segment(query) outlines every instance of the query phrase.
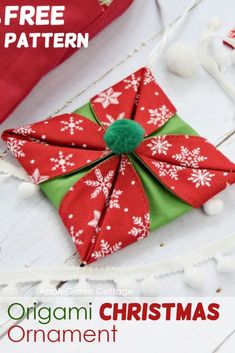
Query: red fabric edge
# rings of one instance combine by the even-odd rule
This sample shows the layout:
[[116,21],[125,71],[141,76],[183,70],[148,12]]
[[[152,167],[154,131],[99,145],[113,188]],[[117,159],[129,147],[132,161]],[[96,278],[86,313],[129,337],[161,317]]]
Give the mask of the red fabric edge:
[[[113,20],[122,15],[123,12],[131,5],[134,0],[114,0],[112,4],[103,12],[101,16],[87,27],[86,30],[90,32],[90,38],[92,38],[113,21]],[[49,72],[63,62],[70,56],[78,50],[71,50],[66,53],[66,55],[61,58],[57,65],[53,67],[48,69],[38,80],[34,82],[34,85],[31,85],[27,91],[26,91],[24,96],[20,97],[20,98],[16,103],[4,116],[0,116],[0,124],[4,122],[7,118],[16,108],[28,95],[31,91],[41,79],[43,77]]]

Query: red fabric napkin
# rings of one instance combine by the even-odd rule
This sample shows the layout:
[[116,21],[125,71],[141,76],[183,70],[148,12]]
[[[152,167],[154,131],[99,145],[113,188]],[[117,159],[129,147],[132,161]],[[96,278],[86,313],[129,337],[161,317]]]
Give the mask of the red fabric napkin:
[[48,2],[48,0],[21,0],[20,6],[27,5],[35,6],[44,5],[50,5],[65,6],[64,18],[65,22],[65,26],[19,26],[16,21],[10,26],[4,26],[3,21],[5,11],[5,6],[9,5],[9,0],[2,0],[0,6],[0,17],[2,21],[0,25],[0,94],[1,98],[0,103],[0,123],[4,121],[7,117],[27,95],[42,77],[44,75],[61,63],[77,50],[76,49],[66,48],[53,48],[45,49],[42,43],[36,48],[16,48],[12,46],[8,48],[4,48],[4,41],[5,33],[10,32],[20,33],[21,32],[59,32],[68,33],[66,32],[84,33],[89,32],[91,38],[126,10],[133,0],[115,0],[107,7],[101,6],[97,0],[55,0]]

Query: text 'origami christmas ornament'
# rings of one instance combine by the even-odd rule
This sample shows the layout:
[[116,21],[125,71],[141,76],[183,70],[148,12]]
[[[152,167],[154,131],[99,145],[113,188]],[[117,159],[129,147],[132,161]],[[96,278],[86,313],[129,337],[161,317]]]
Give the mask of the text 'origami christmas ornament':
[[176,109],[155,81],[149,69],[143,68],[91,99],[89,103],[71,114],[66,114],[30,125],[5,131],[3,137],[12,153],[57,208],[64,223],[75,243],[83,264],[88,264],[115,252],[135,242],[148,236],[150,230],[158,228],[185,213],[193,207],[199,207],[209,199],[235,181],[235,165],[205,139],[200,136],[176,114]]

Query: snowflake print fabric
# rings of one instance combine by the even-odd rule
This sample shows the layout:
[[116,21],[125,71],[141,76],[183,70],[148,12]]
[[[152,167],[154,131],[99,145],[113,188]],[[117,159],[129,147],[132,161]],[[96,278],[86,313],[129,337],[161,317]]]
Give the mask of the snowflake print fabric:
[[25,157],[25,154],[22,148],[26,142],[27,141],[25,141],[11,137],[10,136],[7,140],[7,146],[10,150],[13,155],[18,158],[23,157]]
[[208,157],[206,156],[201,155],[201,148],[199,147],[188,149],[187,147],[183,146],[180,147],[180,152],[172,156],[173,159],[177,162],[183,167],[190,167],[199,168],[199,164],[200,164],[208,159]]
[[157,126],[161,126],[165,124],[172,115],[172,112],[164,105],[162,105],[162,106],[156,109],[150,109],[148,110],[150,117],[148,121],[147,120],[147,124],[151,124]]
[[[57,208],[61,218],[79,253],[83,264],[88,264],[101,259],[147,237],[151,229],[155,229],[187,212],[193,207],[199,207],[209,199],[235,182],[235,165],[231,162],[209,142],[200,136],[178,116],[174,106],[156,82],[149,68],[142,68],[111,87],[98,94],[87,104],[74,113],[61,115],[44,121],[5,131],[2,136],[8,147],[30,176],[33,182],[37,184]],[[135,139],[137,131],[141,131],[141,138]]]
[[162,162],[152,161],[152,165],[157,169],[160,177],[164,177],[168,176],[173,180],[178,180],[179,178],[178,171],[182,170],[184,168],[180,166],[171,165],[167,163]]
[[[120,119],[120,113],[127,119],[133,119],[141,125],[145,130],[146,136],[154,132],[167,122],[176,113],[176,109],[156,82],[150,70],[146,68],[142,68],[122,81],[113,86],[111,91],[109,89],[91,99],[91,104],[96,116],[98,117],[101,124],[105,127],[110,123],[110,116],[115,120],[113,121]],[[155,124],[149,124],[150,118],[149,111],[153,111],[158,111],[158,118]]]
[[125,116],[124,112],[123,112],[119,114],[117,118],[113,118],[111,115],[107,114],[106,117],[108,121],[109,122],[103,122],[103,124],[106,128],[113,124],[116,120],[120,120],[125,118]]
[[45,181],[49,179],[49,177],[48,176],[44,176],[40,174],[40,172],[38,168],[36,168],[33,173],[31,177],[32,180],[34,184],[38,184]]
[[[106,150],[106,147],[103,138],[104,132],[98,125],[86,119],[75,114],[65,114],[33,125],[28,131],[27,137],[24,130],[17,129],[9,130],[3,133],[3,138],[6,142],[13,155],[18,158],[20,162],[30,176],[33,176],[36,167],[39,169],[41,174],[52,178],[60,176],[77,170],[88,165],[93,162],[102,158]],[[69,125],[72,118],[73,124],[78,121],[79,125],[74,125],[69,129],[62,128],[66,121]],[[96,136],[95,140],[91,137],[94,135]],[[38,184],[44,180],[39,179]],[[81,128],[78,129],[74,128],[77,126]]]
[[28,124],[29,125],[25,125],[25,126],[14,129],[13,132],[19,135],[26,136],[31,135],[29,134],[34,133],[36,132],[32,129],[32,125]]
[[[126,164],[125,177],[119,173],[120,165],[123,157],[113,157],[100,164],[99,171],[95,168],[75,184],[72,191],[67,194],[60,208],[60,214],[68,230],[73,226],[73,229],[79,229],[84,231],[79,235],[80,244],[76,244],[83,263],[87,264],[99,259],[133,243],[145,237],[149,234],[149,218],[145,218],[148,213],[148,201],[139,177],[133,168],[131,164]],[[133,222],[133,216],[143,220],[144,224]],[[136,230],[136,235],[129,232],[134,226]],[[113,186],[111,189],[109,183]]]
[[152,155],[153,156],[157,154],[160,154],[167,155],[168,149],[172,146],[168,141],[165,136],[158,136],[156,137],[151,139],[149,144],[146,146],[150,148]]
[[98,96],[94,101],[96,103],[101,103],[103,108],[105,109],[109,107],[111,105],[118,105],[119,103],[118,97],[123,93],[115,91],[114,92],[113,88],[109,88],[108,90],[101,93]]
[[211,187],[212,181],[213,183],[212,178],[216,175],[206,170],[201,169],[199,170],[192,170],[191,175],[188,179],[190,181],[195,184],[196,189],[197,188],[207,186],[207,187]]
[[100,242],[100,249],[93,252],[92,251],[91,257],[96,260],[98,260],[106,256],[114,253],[122,248],[122,243],[120,242],[118,242],[111,246],[107,240],[106,242],[103,238]]
[[133,74],[128,78],[123,81],[126,83],[125,89],[132,89],[136,92],[138,92],[141,79],[141,77],[139,76],[136,77],[136,74]]
[[70,229],[70,233],[72,238],[74,242],[77,247],[82,245],[83,243],[80,239],[80,237],[83,232],[83,230],[81,230],[75,231],[75,230],[74,226],[71,226]]
[[133,222],[133,226],[129,232],[127,233],[138,239],[142,239],[148,236],[149,229],[149,225],[150,217],[148,212],[142,219],[142,217],[134,216],[132,218]]
[[85,183],[86,185],[94,188],[94,190],[91,194],[90,197],[91,199],[95,198],[101,193],[103,193],[105,197],[106,200],[108,200],[109,194],[109,192],[112,186],[112,182],[111,181],[114,175],[114,170],[110,170],[107,174],[106,176],[103,176],[101,171],[99,168],[95,168],[95,171],[94,169],[96,179],[94,180],[86,180]]
[[124,191],[119,190],[116,190],[114,189],[110,198],[109,203],[109,208],[118,208],[120,209],[119,199],[123,192]]
[[64,132],[68,131],[70,135],[74,135],[76,130],[78,130],[82,131],[83,130],[83,126],[82,128],[81,123],[84,121],[81,119],[76,119],[72,116],[70,116],[69,121],[63,121],[62,119],[61,123],[63,126],[60,131],[63,132]]

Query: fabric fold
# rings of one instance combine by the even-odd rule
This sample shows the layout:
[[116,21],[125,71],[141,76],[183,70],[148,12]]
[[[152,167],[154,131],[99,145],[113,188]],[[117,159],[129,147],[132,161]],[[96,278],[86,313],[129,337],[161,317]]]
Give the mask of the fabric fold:
[[135,170],[126,156],[119,157],[115,156],[110,158],[96,167],[77,182],[65,197],[61,204],[60,211],[60,215],[65,225],[72,237],[79,253],[83,264],[88,264],[100,259],[117,251],[135,242],[148,236],[150,226],[148,201],[141,182]]
[[175,115],[176,111],[174,106],[156,82],[151,72],[148,68],[141,68],[118,83],[97,95],[91,99],[91,105],[102,126],[106,129],[114,122],[121,119],[132,119],[139,123],[145,130],[145,135],[147,136],[161,128],[169,119]]
[[[73,172],[81,168],[85,167],[106,156],[110,153],[107,149],[103,140],[103,129],[97,124],[77,114],[66,114],[60,116],[30,125],[8,130],[3,133],[2,137],[13,154],[32,178],[35,183],[37,183]],[[35,170],[40,176],[40,178],[34,179]]]
[[231,162],[207,140],[199,136],[177,135],[167,135],[165,136],[156,136],[152,138],[146,139],[136,151],[137,155],[162,184],[166,186],[171,192],[186,202],[194,207],[199,207],[209,199],[227,187],[231,183],[235,183],[235,165]]
[[[40,183],[40,187],[59,211],[60,217],[72,238],[84,264],[89,264],[115,252],[135,242],[148,236],[150,230],[156,229],[179,217],[194,207],[199,207],[218,193],[235,182],[235,164],[230,161],[207,140],[197,135],[196,131],[179,117],[174,106],[156,82],[148,68],[142,68],[92,98],[90,103],[77,110],[77,114],[66,114],[31,125],[5,131],[3,137],[11,151],[36,183]],[[141,136],[136,140],[137,132],[141,130]]]

